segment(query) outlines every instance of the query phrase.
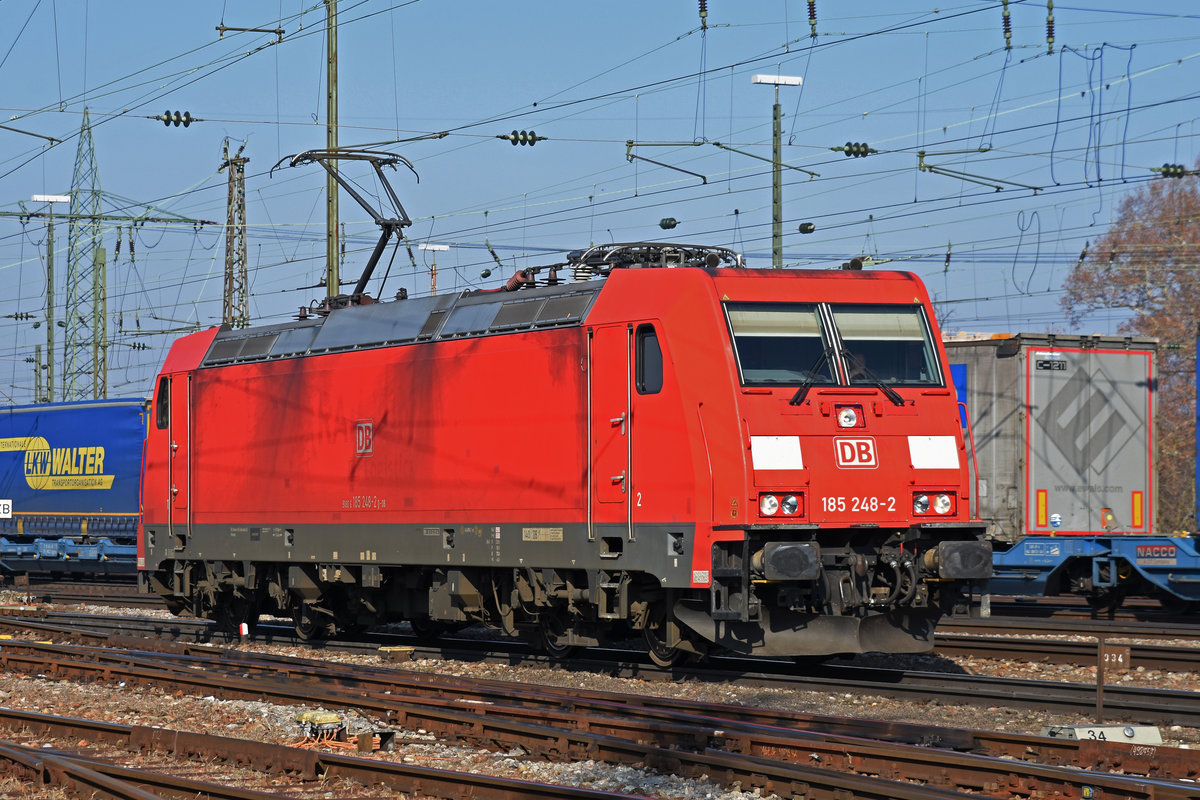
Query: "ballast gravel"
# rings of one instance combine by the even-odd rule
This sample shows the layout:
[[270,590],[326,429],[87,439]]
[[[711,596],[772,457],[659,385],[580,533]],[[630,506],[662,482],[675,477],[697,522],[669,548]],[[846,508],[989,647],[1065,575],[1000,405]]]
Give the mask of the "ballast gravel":
[[[813,714],[943,725],[948,727],[1037,734],[1047,725],[1089,724],[1091,719],[1027,710],[947,704],[935,700],[916,702],[844,693],[812,692],[696,682],[650,682],[565,670],[434,660],[417,660],[401,664],[383,663],[378,656],[321,652],[321,658],[342,663],[358,663],[475,679],[501,680],[789,710]],[[295,715],[303,711],[326,710],[342,715],[351,734],[383,725],[350,709],[306,707],[192,696],[148,687],[125,687],[54,680],[12,672],[0,674],[0,704],[11,708],[127,724],[157,726],[280,744],[299,744],[303,734]],[[554,763],[528,758],[523,751],[495,752],[441,741],[422,729],[398,731],[395,752],[372,755],[410,764],[592,789],[640,794],[670,800],[761,800],[762,794],[648,770],[586,761]],[[870,666],[1094,683],[1095,668],[994,659],[917,656],[860,656],[853,663]],[[1107,675],[1110,683],[1200,691],[1200,674],[1170,673],[1140,667],[1127,673]],[[5,779],[0,782],[0,796],[26,800],[59,800],[66,794]],[[1200,730],[1175,726],[1161,730],[1166,745],[1200,748]],[[310,650],[276,646],[232,645],[248,651],[312,658]],[[71,607],[103,613],[146,614],[141,610]],[[373,797],[402,796],[380,792],[380,787],[372,787]]]

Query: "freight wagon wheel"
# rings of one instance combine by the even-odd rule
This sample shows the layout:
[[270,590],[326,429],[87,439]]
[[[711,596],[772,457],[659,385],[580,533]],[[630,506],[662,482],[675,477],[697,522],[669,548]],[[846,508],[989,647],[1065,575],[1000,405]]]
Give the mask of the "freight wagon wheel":
[[1156,597],[1162,609],[1170,615],[1180,616],[1192,613],[1200,609],[1200,603],[1177,596],[1168,592],[1163,591],[1157,594]]
[[1114,612],[1122,605],[1124,598],[1124,592],[1116,589],[1106,589],[1085,596],[1085,600],[1093,612],[1100,614],[1110,614]]

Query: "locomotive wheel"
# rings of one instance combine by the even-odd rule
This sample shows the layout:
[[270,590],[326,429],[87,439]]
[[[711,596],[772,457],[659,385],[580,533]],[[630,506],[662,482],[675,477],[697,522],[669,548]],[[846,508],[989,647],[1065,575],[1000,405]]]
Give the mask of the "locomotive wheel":
[[676,647],[666,644],[666,634],[668,623],[665,611],[655,607],[648,619],[643,632],[650,659],[656,665],[663,668],[670,668],[676,666],[686,658],[687,654]]
[[421,640],[432,641],[438,639],[443,635],[458,629],[457,627],[451,624],[427,618],[410,619],[409,622],[415,636]]
[[334,631],[328,616],[315,609],[307,604],[301,604],[294,609],[293,616],[297,637],[303,641],[310,641],[323,639],[331,637]]
[[163,599],[168,611],[175,616],[184,617],[193,617],[191,600],[183,597],[168,596],[162,595]]
[[246,623],[251,630],[255,627],[260,616],[255,607],[253,601],[243,598],[234,598],[230,597],[214,609],[211,617],[216,624],[218,629],[224,632],[238,633],[242,623]]
[[569,627],[562,619],[549,612],[542,614],[539,627],[539,643],[542,650],[555,660],[563,660],[578,654],[580,647],[573,645],[567,644]]

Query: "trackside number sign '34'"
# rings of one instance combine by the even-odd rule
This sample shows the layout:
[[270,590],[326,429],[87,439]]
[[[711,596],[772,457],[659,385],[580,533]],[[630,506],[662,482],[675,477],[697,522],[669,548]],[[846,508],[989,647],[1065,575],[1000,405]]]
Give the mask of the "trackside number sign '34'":
[[874,439],[870,437],[860,438],[850,438],[836,437],[834,441],[836,460],[839,467],[848,468],[874,468],[878,467],[875,443]]

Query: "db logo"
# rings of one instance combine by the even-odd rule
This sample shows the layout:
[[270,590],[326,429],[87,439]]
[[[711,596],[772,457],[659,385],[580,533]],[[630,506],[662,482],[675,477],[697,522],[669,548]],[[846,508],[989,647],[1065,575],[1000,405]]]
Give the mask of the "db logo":
[[370,456],[373,452],[373,424],[371,420],[360,420],[356,422],[355,434],[356,444],[356,454],[361,457]]
[[835,438],[834,443],[837,463],[839,467],[854,468],[873,468],[878,466],[874,438]]

